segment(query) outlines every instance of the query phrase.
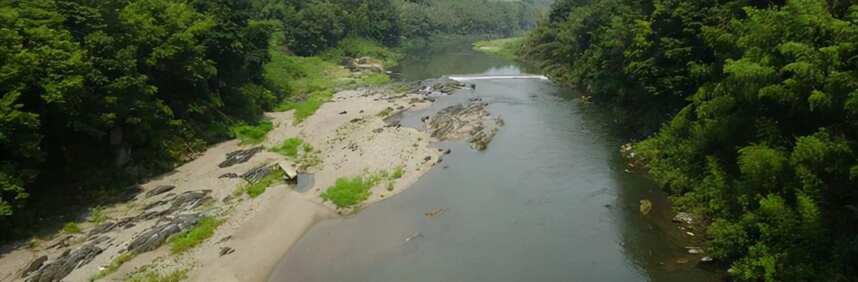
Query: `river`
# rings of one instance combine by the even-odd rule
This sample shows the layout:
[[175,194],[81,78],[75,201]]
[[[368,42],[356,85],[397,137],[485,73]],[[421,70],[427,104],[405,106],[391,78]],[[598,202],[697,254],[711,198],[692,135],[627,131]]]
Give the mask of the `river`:
[[[628,173],[618,151],[622,141],[607,114],[595,106],[580,102],[575,91],[558,87],[548,81],[535,79],[472,80],[476,87],[438,100],[430,109],[404,116],[403,125],[420,127],[420,118],[440,109],[476,96],[488,103],[490,112],[501,115],[506,122],[486,151],[476,152],[462,142],[443,142],[436,146],[454,151],[408,190],[393,198],[369,207],[352,216],[321,222],[309,230],[281,261],[269,281],[379,281],[383,282],[420,281],[718,281],[720,274],[698,267],[699,256],[688,255],[686,247],[695,242],[669,221],[672,216],[668,202],[655,184],[642,176]],[[451,75],[516,75],[524,72],[517,64],[489,55],[472,51],[468,42],[454,41],[447,44],[423,49],[408,56],[398,69],[403,80],[414,80]],[[653,211],[644,217],[639,211],[639,200],[653,201]],[[443,213],[430,217],[424,214],[442,208]]]

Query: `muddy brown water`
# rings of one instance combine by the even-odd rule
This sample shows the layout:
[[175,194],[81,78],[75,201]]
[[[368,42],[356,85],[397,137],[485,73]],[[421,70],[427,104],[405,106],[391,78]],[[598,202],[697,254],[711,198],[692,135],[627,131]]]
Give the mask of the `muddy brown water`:
[[[700,257],[687,254],[686,247],[695,244],[670,221],[672,214],[665,196],[654,183],[642,176],[627,173],[618,151],[622,142],[606,113],[595,106],[579,102],[575,91],[558,87],[550,82],[536,79],[473,80],[476,90],[466,89],[454,95],[439,98],[433,106],[423,111],[403,115],[403,126],[421,127],[420,118],[445,107],[477,97],[488,103],[490,113],[501,115],[506,123],[485,152],[474,151],[463,142],[442,142],[436,146],[454,151],[409,189],[395,197],[366,208],[353,216],[321,222],[309,230],[292,248],[270,276],[270,281],[567,281],[718,281],[722,274],[707,270],[697,263]],[[410,54],[398,70],[405,81],[448,75],[516,75],[524,72],[516,64],[488,55],[471,51],[469,41],[451,43]],[[639,201],[644,199],[654,202],[652,212],[645,217],[638,211]]]

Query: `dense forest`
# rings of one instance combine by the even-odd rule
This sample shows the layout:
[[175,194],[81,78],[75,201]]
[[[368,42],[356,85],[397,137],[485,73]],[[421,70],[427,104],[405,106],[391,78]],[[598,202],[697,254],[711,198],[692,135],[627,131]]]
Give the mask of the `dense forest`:
[[290,55],[313,56],[347,42],[371,41],[392,49],[403,41],[440,34],[511,34],[534,25],[542,1],[440,0],[6,0],[0,1],[0,189],[0,240],[23,235],[47,217],[78,205],[93,205],[121,197],[123,188],[149,176],[169,170],[212,144],[234,137],[233,126],[260,121],[263,112],[275,109],[280,101],[302,99],[301,88],[289,86],[289,79],[303,74],[287,74],[273,78],[264,71],[272,56],[272,48]]
[[521,54],[538,62],[553,79],[575,86],[616,111],[618,121],[646,138],[634,145],[634,158],[646,165],[651,176],[667,189],[678,209],[689,211],[705,220],[710,253],[727,266],[734,279],[753,281],[853,281],[858,275],[858,151],[858,7],[853,0],[790,0],[784,1],[558,0],[546,18],[530,36]]

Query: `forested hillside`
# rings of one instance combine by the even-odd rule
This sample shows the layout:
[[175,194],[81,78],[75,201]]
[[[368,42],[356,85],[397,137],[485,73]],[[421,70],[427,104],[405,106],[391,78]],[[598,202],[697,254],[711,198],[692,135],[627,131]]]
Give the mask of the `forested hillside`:
[[[370,54],[382,60],[394,62],[395,55],[384,48],[393,48],[403,41],[441,33],[506,35],[533,25],[544,1],[436,0],[409,1],[375,0],[0,0],[0,203],[0,240],[23,234],[49,216],[121,199],[123,188],[141,179],[167,171],[215,142],[226,140],[261,123],[263,111],[297,109],[312,113],[337,85],[327,78],[313,77],[338,65],[340,57]],[[384,83],[388,77],[365,77],[365,83]]]
[[575,86],[602,103],[615,108],[619,121],[647,138],[633,147],[636,159],[646,165],[652,177],[665,187],[679,209],[693,212],[708,224],[709,252],[726,265],[736,279],[752,281],[852,281],[858,274],[858,143],[858,6],[849,1],[819,0],[761,1],[557,0],[546,20],[531,35],[522,54],[537,61],[553,79]]

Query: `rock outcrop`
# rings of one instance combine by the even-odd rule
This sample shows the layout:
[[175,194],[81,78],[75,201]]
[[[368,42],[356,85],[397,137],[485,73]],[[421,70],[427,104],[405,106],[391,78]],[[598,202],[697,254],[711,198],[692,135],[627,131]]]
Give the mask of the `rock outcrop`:
[[466,85],[458,81],[447,78],[440,78],[436,79],[429,79],[418,82],[413,92],[418,94],[425,95],[437,94],[448,95],[453,93],[458,90],[466,88]]
[[195,225],[200,220],[201,216],[198,214],[184,214],[173,217],[165,223],[156,225],[139,235],[130,243],[126,249],[126,251],[137,253],[141,253],[154,250],[161,246],[171,235],[184,231]]
[[75,269],[90,262],[99,254],[104,250],[94,245],[96,244],[89,244],[73,251],[67,250],[59,257],[46,265],[30,278],[26,281],[39,282],[48,282],[61,281],[70,273]]
[[471,147],[477,150],[485,150],[499,129],[504,124],[502,119],[498,116],[492,117],[488,112],[486,108],[488,104],[481,102],[473,102],[466,104],[457,104],[443,109],[429,118],[427,126],[432,136],[440,140],[457,140],[466,139],[471,145]]
[[238,164],[246,162],[252,158],[256,154],[264,150],[264,147],[256,147],[250,149],[242,150],[231,152],[226,154],[226,160],[218,165],[220,168],[224,168],[232,166]]

